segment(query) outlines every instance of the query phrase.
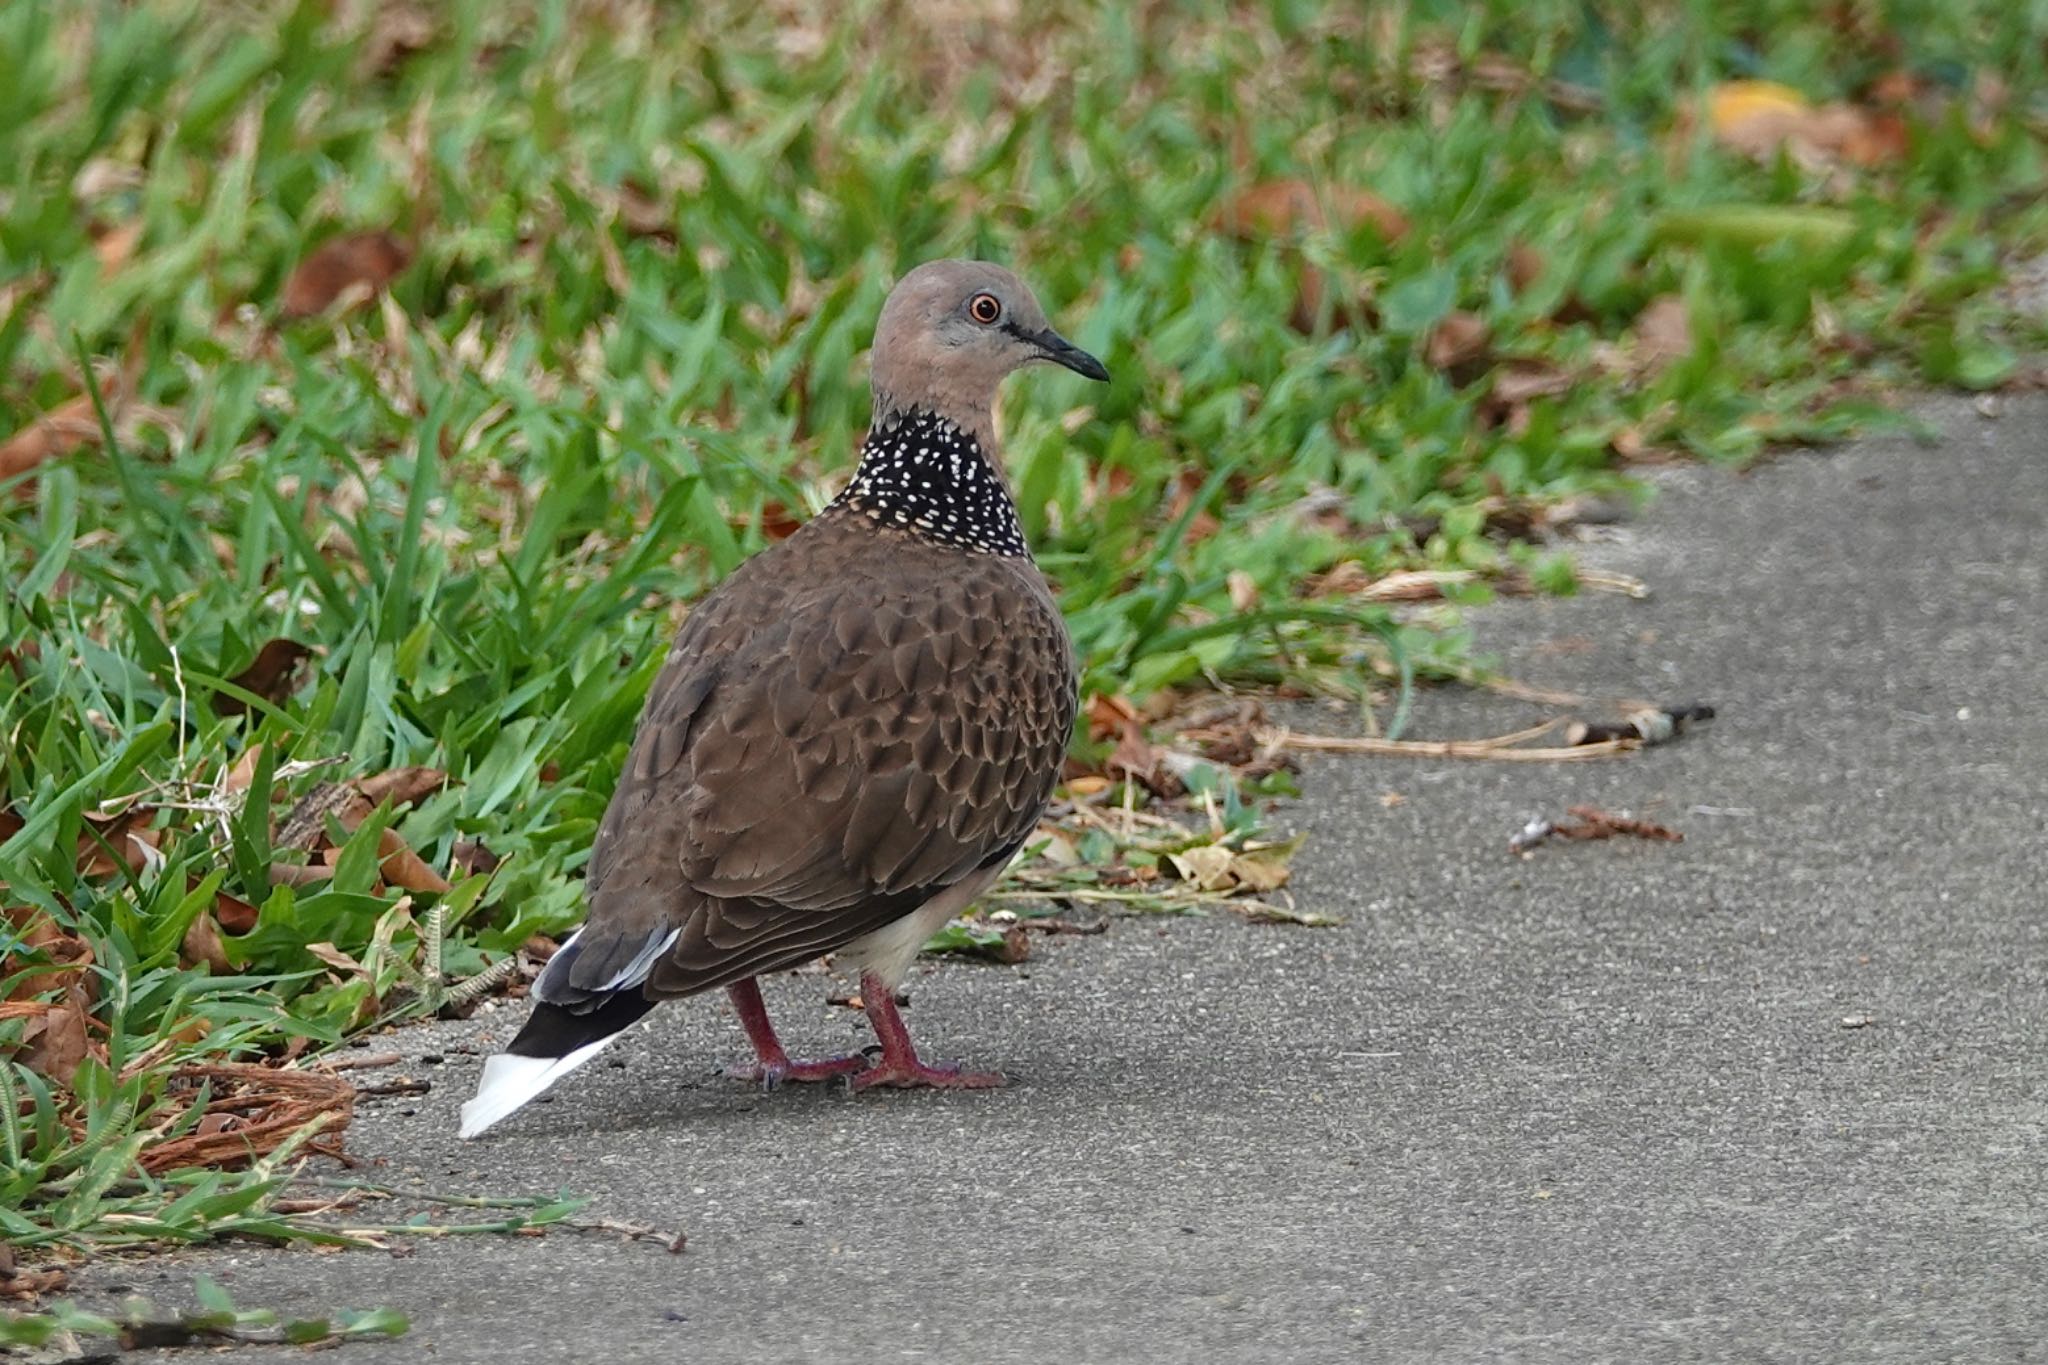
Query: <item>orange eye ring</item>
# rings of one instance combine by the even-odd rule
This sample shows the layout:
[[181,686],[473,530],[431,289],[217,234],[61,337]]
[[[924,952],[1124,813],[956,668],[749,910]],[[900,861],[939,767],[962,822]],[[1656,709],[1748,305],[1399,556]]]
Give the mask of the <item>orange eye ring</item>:
[[974,296],[970,301],[968,307],[969,315],[978,323],[985,325],[992,325],[997,322],[1001,315],[1001,304],[992,294],[982,293]]

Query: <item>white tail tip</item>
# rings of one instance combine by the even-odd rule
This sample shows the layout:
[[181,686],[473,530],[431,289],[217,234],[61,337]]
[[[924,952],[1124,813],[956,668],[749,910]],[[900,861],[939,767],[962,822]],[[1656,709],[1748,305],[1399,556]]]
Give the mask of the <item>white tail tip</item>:
[[476,1095],[461,1107],[460,1139],[473,1139],[536,1098],[564,1076],[592,1058],[612,1040],[608,1037],[581,1046],[560,1058],[531,1057],[514,1054],[496,1054],[487,1059]]

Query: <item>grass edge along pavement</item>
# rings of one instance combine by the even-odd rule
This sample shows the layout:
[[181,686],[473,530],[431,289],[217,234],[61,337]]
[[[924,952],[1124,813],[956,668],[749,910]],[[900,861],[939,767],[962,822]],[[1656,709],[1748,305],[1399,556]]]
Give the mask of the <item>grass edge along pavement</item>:
[[[1226,781],[1229,757],[1148,766],[1147,699],[1208,681],[1359,693],[1395,729],[1406,678],[1472,672],[1453,618],[1389,602],[1389,581],[1424,599],[1573,586],[1570,558],[1538,543],[1574,498],[1617,491],[1625,462],[1685,453],[1730,460],[1881,419],[1886,387],[1915,377],[1989,388],[2015,379],[2039,333],[2000,293],[2008,258],[2043,245],[2040,39],[2000,6],[1929,15],[1902,54],[1886,32],[1736,34],[1697,14],[1636,37],[1594,34],[1550,11],[1384,32],[1268,11],[1246,46],[1239,14],[1126,33],[1099,15],[963,39],[1001,61],[932,64],[916,31],[848,20],[792,56],[553,20],[517,43],[483,5],[458,6],[417,44],[299,10],[275,32],[161,4],[70,29],[41,6],[0,14],[17,81],[5,127],[0,495],[0,708],[7,735],[0,877],[10,888],[5,1234],[24,1249],[319,1232],[313,1215],[277,1215],[295,1147],[239,1170],[145,1167],[146,1152],[222,1135],[218,1101],[289,1120],[294,1099],[192,1068],[319,1052],[353,1031],[442,1006],[454,981],[510,971],[519,945],[575,922],[577,866],[672,619],[666,613],[821,501],[839,477],[865,407],[856,357],[887,279],[906,262],[956,248],[1015,259],[1124,380],[1086,423],[1016,395],[1007,436],[1024,511],[1090,663],[1091,730],[1077,745],[1079,811],[1147,810],[1170,776],[1192,792],[1191,834],[1087,822],[1048,838],[1026,892],[1117,905],[1259,858],[1256,794]],[[727,17],[772,50],[769,16]],[[1221,150],[1185,176],[1190,134]],[[939,99],[981,114],[969,138]],[[1035,78],[1086,71],[1048,99]],[[1721,84],[1758,74],[1800,93]]]

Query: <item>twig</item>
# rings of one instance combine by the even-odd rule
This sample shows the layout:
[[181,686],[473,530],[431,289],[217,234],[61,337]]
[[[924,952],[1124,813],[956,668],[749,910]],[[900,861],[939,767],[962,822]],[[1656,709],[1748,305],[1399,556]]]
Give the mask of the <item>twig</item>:
[[403,1059],[400,1053],[393,1052],[367,1053],[360,1056],[341,1056],[317,1061],[308,1068],[333,1072],[376,1069],[400,1064]]
[[609,1232],[618,1234],[631,1241],[655,1241],[672,1254],[679,1254],[687,1247],[688,1233],[681,1231],[671,1232],[646,1225],[628,1223],[607,1219],[566,1220],[554,1225],[581,1232]]
[[1555,729],[1561,721],[1553,720],[1528,729],[1479,740],[1437,741],[1392,740],[1367,737],[1337,737],[1300,734],[1280,727],[1254,731],[1255,739],[1302,751],[1353,753],[1419,758],[1443,758],[1522,762],[1577,762],[1623,754],[1641,747],[1641,740],[1619,739],[1568,747],[1547,746],[1516,747]]

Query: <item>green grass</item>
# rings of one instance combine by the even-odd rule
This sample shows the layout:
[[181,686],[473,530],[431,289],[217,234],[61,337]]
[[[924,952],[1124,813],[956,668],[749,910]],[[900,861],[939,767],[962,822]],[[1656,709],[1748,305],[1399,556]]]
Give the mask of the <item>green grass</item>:
[[[188,1121],[162,1079],[175,1062],[334,1040],[396,1008],[432,953],[458,978],[578,919],[581,866],[677,610],[764,543],[764,527],[827,499],[866,420],[862,348],[891,278],[930,256],[975,253],[1015,264],[1065,331],[1116,374],[1101,391],[1054,371],[1015,381],[1003,418],[1027,528],[1061,590],[1094,692],[1279,682],[1378,701],[1406,674],[1456,675],[1472,665],[1454,618],[1302,596],[1306,579],[1335,567],[1528,569],[1568,589],[1568,561],[1488,533],[1488,507],[1626,486],[1616,444],[1734,462],[1885,419],[1885,396],[1912,382],[1998,385],[2045,339],[1997,298],[2004,262],[2047,246],[2048,4],[1850,4],[1846,21],[1793,4],[1068,5],[1002,28],[897,5],[812,6],[456,3],[417,10],[416,50],[343,25],[334,5],[13,4],[0,16],[0,437],[84,391],[87,368],[131,376],[134,401],[102,412],[114,439],[0,488],[0,799],[23,823],[0,844],[0,905],[39,909],[92,944],[106,1074],[25,1103],[6,1135],[44,1175],[0,1187],[8,1232],[46,1245],[101,1246],[145,1207],[208,1234],[179,1188],[128,1185],[131,1139]],[[1714,81],[1760,75],[1836,100],[1903,66],[1925,82],[1903,159],[1865,170],[1752,163],[1673,129]],[[446,769],[446,788],[360,825],[326,885],[272,887],[274,824],[311,784],[406,764]],[[1414,225],[1392,244],[1369,227],[1245,244],[1216,230],[1218,209],[1249,183],[1287,177],[1381,194]],[[406,240],[413,258],[375,306],[285,322],[277,301],[298,260],[331,235],[380,228]],[[1423,359],[1431,330],[1454,309],[1485,321],[1496,360],[1573,376],[1500,422],[1484,375],[1460,386]],[[88,811],[142,793],[163,857],[109,876],[78,870]],[[377,877],[383,824],[444,871],[458,840],[481,840],[504,864],[403,904]],[[1671,293],[1687,302],[1691,353],[1653,375],[1610,363],[1646,303]],[[187,966],[180,945],[223,890],[261,909],[253,932],[222,936],[227,975]],[[318,650],[299,689],[271,700],[230,684],[273,636]],[[46,957],[10,942],[7,989],[25,997],[65,978]],[[219,800],[210,784],[254,750],[257,800]],[[1289,325],[1311,268],[1332,282],[1308,331]],[[223,1178],[214,1195],[275,1192],[269,1170]],[[1545,267],[1519,291],[1505,271],[1518,244]],[[2004,104],[1971,124],[1985,72],[2003,83]],[[363,961],[363,973],[331,971],[312,942]],[[99,258],[123,229],[140,233],[115,269]],[[285,763],[340,762],[275,783]]]

